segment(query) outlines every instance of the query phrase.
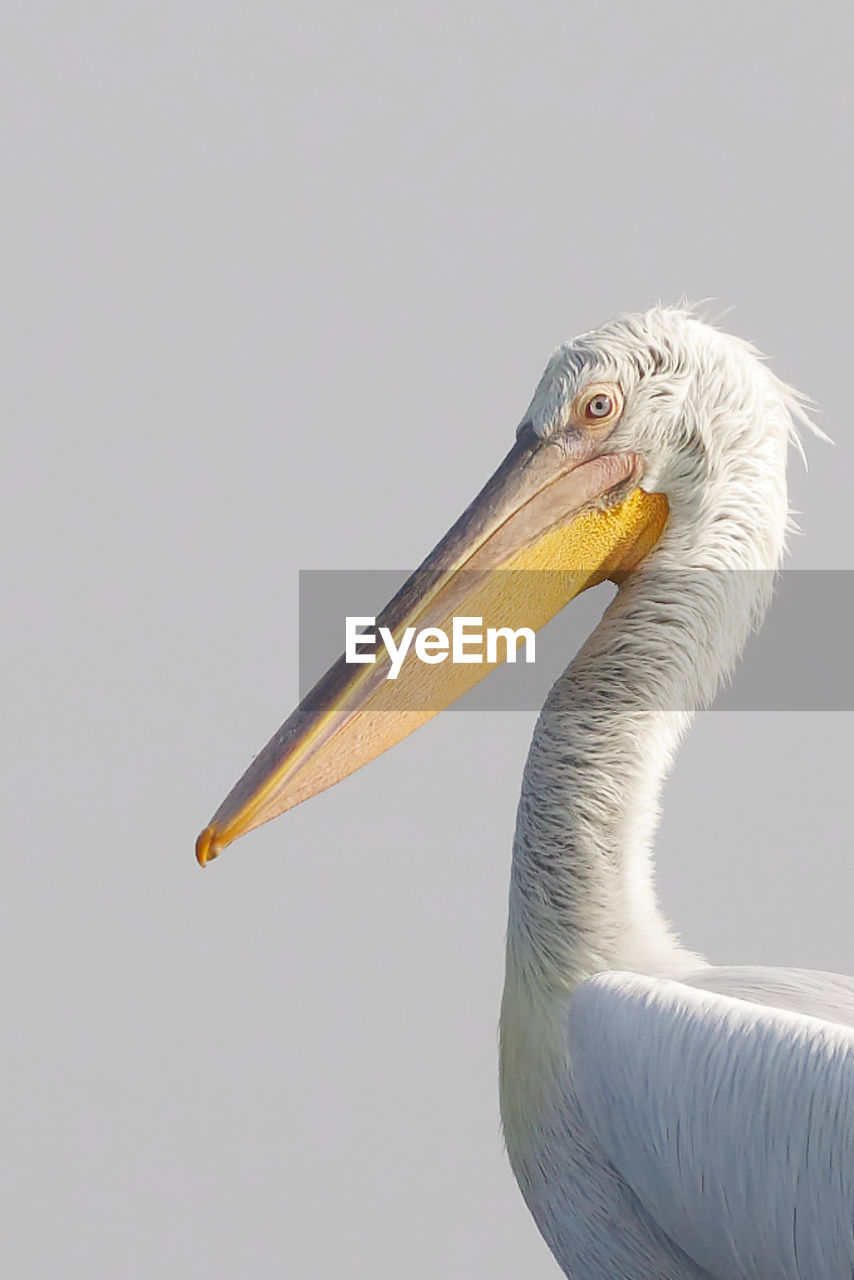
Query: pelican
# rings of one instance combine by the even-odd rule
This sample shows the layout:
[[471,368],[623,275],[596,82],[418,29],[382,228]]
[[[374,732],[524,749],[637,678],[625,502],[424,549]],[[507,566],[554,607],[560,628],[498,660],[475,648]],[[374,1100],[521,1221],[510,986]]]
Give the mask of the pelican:
[[[714,967],[684,947],[657,903],[650,856],[662,783],[694,710],[709,704],[768,608],[790,521],[786,481],[787,452],[808,420],[799,396],[775,377],[752,346],[713,327],[686,308],[657,307],[643,314],[623,315],[557,349],[546,369],[509,452],[491,479],[378,619],[397,637],[409,626],[436,627],[461,614],[537,630],[581,590],[609,578],[619,585],[599,624],[553,687],[539,715],[522,781],[513,849],[504,991],[500,1017],[500,1103],[507,1153],[524,1199],[565,1275],[585,1280],[849,1280],[854,1270],[854,979],[825,973],[757,967]],[[495,664],[408,663],[392,682],[379,649],[374,663],[335,663],[257,757],[199,837],[196,856],[203,866],[239,836],[343,778],[414,730],[486,675]]]

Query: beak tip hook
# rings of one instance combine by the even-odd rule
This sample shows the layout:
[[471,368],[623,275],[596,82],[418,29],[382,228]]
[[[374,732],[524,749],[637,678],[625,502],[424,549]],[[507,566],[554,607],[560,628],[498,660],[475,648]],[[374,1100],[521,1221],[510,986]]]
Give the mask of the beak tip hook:
[[216,841],[216,832],[214,826],[208,826],[198,836],[195,847],[195,855],[198,863],[202,868],[218,856],[222,848]]

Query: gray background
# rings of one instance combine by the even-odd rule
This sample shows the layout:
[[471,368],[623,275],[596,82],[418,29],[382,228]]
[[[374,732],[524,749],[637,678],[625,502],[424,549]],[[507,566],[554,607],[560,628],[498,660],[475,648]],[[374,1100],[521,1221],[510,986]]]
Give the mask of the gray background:
[[[809,439],[810,473],[794,460],[791,486],[805,536],[792,542],[793,566],[851,569],[851,7],[725,3],[234,3],[159,3],[6,3],[0,32],[2,105],[4,690],[0,1245],[9,1274],[25,1276],[557,1276],[504,1164],[497,1121],[495,1045],[511,829],[532,714],[447,715],[361,774],[241,843],[204,875],[192,860],[192,838],[296,697],[298,569],[415,565],[502,457],[551,348],[616,312],[686,295],[732,309],[725,323],[772,354],[777,372],[815,397],[836,448]],[[661,896],[689,942],[715,959],[852,969],[849,714],[718,714],[699,719],[667,790],[659,857]]]

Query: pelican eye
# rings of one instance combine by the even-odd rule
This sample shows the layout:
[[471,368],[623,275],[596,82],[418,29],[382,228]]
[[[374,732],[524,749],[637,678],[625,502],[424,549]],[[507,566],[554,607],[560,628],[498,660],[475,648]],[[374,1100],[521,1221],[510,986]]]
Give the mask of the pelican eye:
[[595,418],[603,418],[608,416],[611,412],[613,407],[613,403],[610,397],[604,393],[599,393],[589,400],[586,407],[586,412],[588,416]]
[[623,398],[619,387],[615,384],[606,383],[590,386],[580,393],[573,406],[573,417],[578,425],[599,427],[612,425],[620,416],[623,408]]

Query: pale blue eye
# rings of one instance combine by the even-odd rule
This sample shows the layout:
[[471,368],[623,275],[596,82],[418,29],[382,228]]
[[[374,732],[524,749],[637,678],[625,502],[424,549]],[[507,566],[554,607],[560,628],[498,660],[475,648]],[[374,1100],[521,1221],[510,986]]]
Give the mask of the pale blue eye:
[[611,397],[603,393],[599,393],[591,398],[587,405],[586,413],[589,417],[598,418],[603,418],[608,416],[612,412],[613,404]]

